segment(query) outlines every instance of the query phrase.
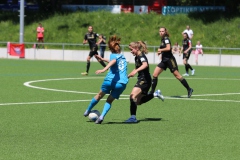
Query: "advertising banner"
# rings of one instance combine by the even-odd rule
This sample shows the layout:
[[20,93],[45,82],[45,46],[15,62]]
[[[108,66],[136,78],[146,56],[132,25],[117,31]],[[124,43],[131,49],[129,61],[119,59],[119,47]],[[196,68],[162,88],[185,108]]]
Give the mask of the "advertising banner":
[[225,7],[223,6],[163,6],[162,9],[162,13],[163,15],[172,14],[177,14],[181,13],[184,14],[184,13],[186,14],[190,12],[201,12],[211,10],[218,10],[225,11]]
[[62,5],[62,9],[70,10],[72,11],[76,11],[80,10],[89,12],[94,11],[102,10],[106,11],[110,11],[112,13],[121,13],[121,5]]
[[148,13],[148,6],[147,6],[141,5],[143,6],[134,6],[134,13],[143,14],[144,13]]

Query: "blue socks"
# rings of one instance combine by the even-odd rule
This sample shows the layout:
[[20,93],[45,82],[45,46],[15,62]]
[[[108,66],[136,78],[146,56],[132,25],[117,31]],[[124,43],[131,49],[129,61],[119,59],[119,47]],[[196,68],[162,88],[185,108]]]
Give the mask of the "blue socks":
[[87,109],[87,111],[91,111],[92,109],[99,101],[98,101],[94,98],[93,97]]
[[[107,102],[106,102],[103,109],[101,116],[99,117],[102,121],[110,109],[111,108],[111,104]],[[89,113],[92,109],[99,101],[98,101],[94,98],[93,97],[87,109],[87,110]]]
[[103,120],[106,115],[110,109],[111,108],[111,104],[107,102],[106,102],[103,109],[101,116],[99,118]]

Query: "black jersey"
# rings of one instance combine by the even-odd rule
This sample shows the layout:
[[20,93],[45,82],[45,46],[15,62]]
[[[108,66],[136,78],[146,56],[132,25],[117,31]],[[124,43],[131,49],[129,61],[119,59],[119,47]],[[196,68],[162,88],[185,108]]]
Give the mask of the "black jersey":
[[137,69],[141,66],[143,62],[147,62],[148,66],[148,67],[138,72],[138,79],[148,79],[150,78],[151,80],[151,76],[149,72],[149,65],[148,60],[145,54],[143,53],[141,53],[141,54],[135,57],[135,69]]
[[87,40],[89,44],[90,49],[92,49],[96,44],[97,39],[98,35],[97,33],[93,32],[89,33],[89,32],[85,34],[84,39],[85,40]]
[[183,47],[183,51],[186,51],[189,47],[191,43],[191,40],[189,39],[183,39],[182,43]]
[[[161,52],[162,56],[162,61],[166,61],[170,58],[174,56],[173,55],[171,49],[168,51],[163,51]],[[171,47],[171,43],[170,39],[166,36],[167,37],[162,38],[161,43],[159,48],[161,49],[166,48],[166,45],[169,44],[170,44],[170,49]]]

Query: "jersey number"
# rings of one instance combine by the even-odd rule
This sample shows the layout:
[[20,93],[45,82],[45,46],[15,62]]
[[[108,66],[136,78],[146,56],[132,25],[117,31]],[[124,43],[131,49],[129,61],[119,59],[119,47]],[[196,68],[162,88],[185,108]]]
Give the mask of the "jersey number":
[[124,71],[124,61],[122,59],[119,61],[118,68],[118,69],[122,71],[123,69]]

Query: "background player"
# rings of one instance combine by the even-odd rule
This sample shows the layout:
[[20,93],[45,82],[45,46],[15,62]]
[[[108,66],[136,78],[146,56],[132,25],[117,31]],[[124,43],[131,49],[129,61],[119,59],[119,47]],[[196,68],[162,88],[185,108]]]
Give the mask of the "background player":
[[184,38],[182,42],[181,54],[183,51],[183,64],[185,65],[185,69],[186,73],[182,75],[185,76],[189,76],[189,72],[188,74],[189,69],[191,69],[191,75],[194,75],[195,71],[188,62],[188,60],[190,57],[192,50],[192,44],[190,39],[189,38],[187,33],[184,33],[183,36]]
[[86,72],[80,73],[83,75],[88,75],[88,74],[90,67],[90,59],[94,56],[103,67],[106,67],[105,63],[102,60],[95,56],[96,55],[98,55],[98,51],[97,53],[98,47],[96,43],[98,35],[97,33],[93,32],[93,27],[91,26],[88,27],[88,32],[86,33],[84,37],[83,44],[89,43],[89,45],[90,51],[88,56],[87,59]]
[[158,81],[158,77],[162,72],[168,68],[169,68],[171,72],[182,84],[187,90],[188,92],[188,98],[190,98],[194,89],[190,88],[187,82],[180,74],[178,70],[178,66],[176,62],[176,60],[171,51],[171,42],[169,38],[169,34],[166,28],[165,27],[161,27],[159,30],[159,34],[161,38],[161,41],[160,46],[157,53],[158,55],[162,54],[162,60],[156,67],[153,73],[152,87],[150,93],[153,93],[157,85]]

